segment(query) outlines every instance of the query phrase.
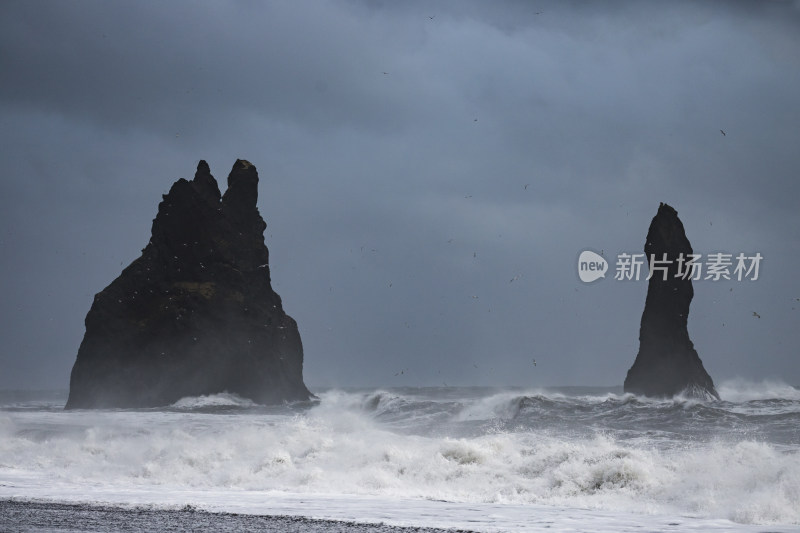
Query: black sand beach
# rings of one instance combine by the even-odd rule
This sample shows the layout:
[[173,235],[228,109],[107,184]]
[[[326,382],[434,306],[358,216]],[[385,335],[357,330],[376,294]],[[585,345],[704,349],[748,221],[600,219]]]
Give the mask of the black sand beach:
[[189,507],[178,510],[163,510],[36,502],[12,501],[0,501],[0,533],[29,533],[62,532],[77,533],[100,532],[184,532],[189,531],[291,533],[330,533],[334,532],[363,533],[471,533],[465,530],[386,526],[381,524],[366,524],[283,516],[260,516],[205,512]]

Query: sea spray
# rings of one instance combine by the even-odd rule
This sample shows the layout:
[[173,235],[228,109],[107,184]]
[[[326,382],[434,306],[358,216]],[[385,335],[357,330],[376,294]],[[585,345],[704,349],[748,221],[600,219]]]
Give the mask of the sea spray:
[[648,400],[629,395],[552,393],[545,390],[403,390],[321,392],[319,404],[277,408],[255,406],[234,397],[190,398],[164,410],[57,412],[48,409],[0,411],[0,493],[20,495],[44,491],[54,496],[125,491],[167,492],[254,491],[287,494],[360,496],[394,501],[421,500],[474,504],[545,505],[560,508],[583,508],[626,513],[657,513],[731,519],[742,523],[800,524],[800,458],[797,429],[800,418],[800,401],[780,398],[710,403],[693,400]]

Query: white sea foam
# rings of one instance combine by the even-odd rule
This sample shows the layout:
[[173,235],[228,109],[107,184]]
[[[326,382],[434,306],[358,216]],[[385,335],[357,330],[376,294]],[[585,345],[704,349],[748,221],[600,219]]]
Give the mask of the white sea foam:
[[[542,391],[536,390],[534,391],[512,391],[496,393],[469,403],[458,413],[457,420],[463,421],[476,420],[486,420],[496,418],[507,419],[511,419],[518,415],[521,405],[522,398],[544,398]],[[561,395],[551,395],[551,397],[557,397]]]
[[766,380],[759,382],[754,382],[741,379],[736,379],[723,382],[717,386],[718,391],[722,400],[733,402],[745,402],[749,401],[777,399],[800,401],[800,389],[788,384],[782,382]]
[[[456,507],[541,506],[556,509],[590,508],[594,512],[687,516],[759,524],[800,524],[800,454],[795,447],[781,447],[753,438],[721,438],[702,441],[686,440],[675,446],[653,446],[647,431],[628,441],[602,431],[576,434],[558,431],[558,419],[549,431],[507,429],[502,425],[462,436],[436,428],[427,432],[399,432],[392,417],[426,418],[436,411],[436,401],[395,392],[354,393],[329,390],[317,406],[288,413],[228,412],[221,414],[192,409],[240,402],[236,397],[193,398],[181,403],[180,409],[164,411],[0,412],[0,496],[104,499],[137,492],[145,501],[166,502],[176,493],[206,494],[201,500],[211,507],[234,494],[304,495],[312,501],[328,498],[371,498],[381,502],[444,501]],[[497,393],[484,397],[441,400],[444,413],[455,424],[470,424],[472,420],[513,420],[520,412],[532,418],[566,412],[577,399],[531,392]],[[708,413],[693,410],[703,405],[676,401],[647,403],[622,395],[579,404],[586,411],[609,402],[625,417],[655,409],[674,410],[690,418]]]
[[216,407],[254,407],[256,404],[251,400],[244,398],[232,393],[223,393],[208,395],[204,395],[193,397],[186,397],[179,400],[172,405],[173,408],[182,409],[198,409]]

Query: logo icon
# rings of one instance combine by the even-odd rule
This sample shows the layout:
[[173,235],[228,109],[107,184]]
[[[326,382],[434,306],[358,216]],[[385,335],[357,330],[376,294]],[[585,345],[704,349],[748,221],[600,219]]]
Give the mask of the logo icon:
[[608,264],[604,257],[590,250],[586,250],[580,253],[578,260],[578,275],[582,282],[587,283],[593,282],[600,278],[604,278],[605,274],[608,269]]

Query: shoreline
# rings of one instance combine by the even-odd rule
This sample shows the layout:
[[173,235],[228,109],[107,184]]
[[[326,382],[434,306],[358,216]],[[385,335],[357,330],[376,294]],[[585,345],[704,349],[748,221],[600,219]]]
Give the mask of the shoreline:
[[62,531],[70,533],[168,531],[262,532],[267,533],[301,533],[305,532],[322,533],[342,532],[349,533],[478,533],[472,530],[388,525],[378,523],[367,523],[322,519],[285,515],[256,515],[206,511],[188,505],[180,509],[156,509],[137,506],[130,507],[5,499],[0,499],[0,532],[11,531],[34,533],[55,532]]

